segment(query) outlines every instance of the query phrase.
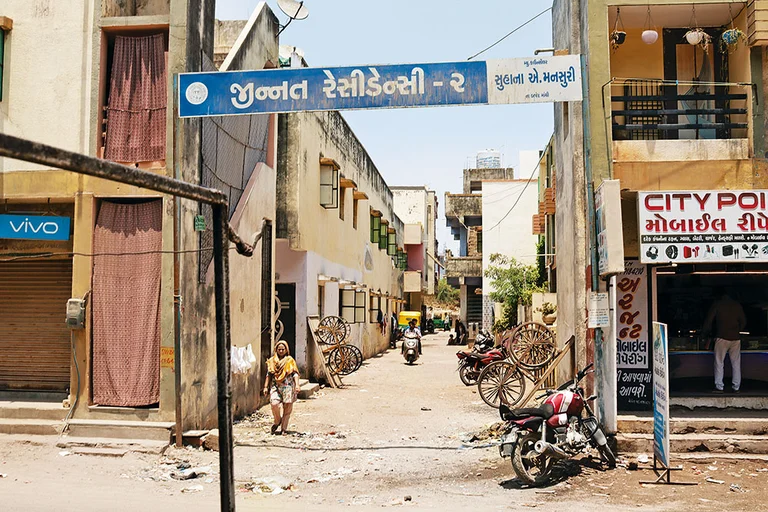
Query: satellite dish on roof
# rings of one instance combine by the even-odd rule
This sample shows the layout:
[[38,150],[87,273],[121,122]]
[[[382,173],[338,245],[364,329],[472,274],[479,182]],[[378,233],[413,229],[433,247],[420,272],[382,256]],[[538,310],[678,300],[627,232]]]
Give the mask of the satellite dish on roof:
[[290,0],[277,0],[278,7],[292,20],[301,20],[305,19],[309,16],[309,12],[306,7],[303,7],[304,1]]

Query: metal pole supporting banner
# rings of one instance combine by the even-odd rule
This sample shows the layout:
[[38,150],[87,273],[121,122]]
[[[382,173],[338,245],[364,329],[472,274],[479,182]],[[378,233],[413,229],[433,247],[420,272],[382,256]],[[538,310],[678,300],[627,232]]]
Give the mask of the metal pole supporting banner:
[[213,253],[215,282],[216,336],[218,415],[220,476],[220,496],[221,510],[227,512],[235,510],[234,473],[233,460],[233,439],[232,430],[230,354],[231,346],[230,330],[229,279],[227,224],[228,203],[212,205],[214,249]]

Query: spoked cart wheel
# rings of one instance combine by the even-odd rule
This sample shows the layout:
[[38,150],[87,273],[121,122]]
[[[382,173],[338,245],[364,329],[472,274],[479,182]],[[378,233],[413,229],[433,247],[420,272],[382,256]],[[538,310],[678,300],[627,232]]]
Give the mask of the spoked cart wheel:
[[509,407],[513,407],[523,398],[525,390],[525,379],[523,375],[518,369],[516,364],[508,361],[496,361],[485,367],[479,375],[477,384],[479,393],[485,403],[492,407],[497,408],[503,403]]
[[341,317],[335,316],[327,316],[322,319],[317,330],[317,337],[320,342],[327,345],[339,345],[346,339],[349,334],[349,326]]
[[538,369],[544,367],[554,358],[556,351],[556,344],[553,332],[548,329],[545,325],[534,322],[528,322],[521,325],[514,330],[509,344],[508,351],[512,359],[527,369]]
[[328,357],[328,364],[331,371],[336,374],[344,375],[348,375],[359,369],[362,363],[362,353],[358,348],[352,345],[340,345],[332,350]]

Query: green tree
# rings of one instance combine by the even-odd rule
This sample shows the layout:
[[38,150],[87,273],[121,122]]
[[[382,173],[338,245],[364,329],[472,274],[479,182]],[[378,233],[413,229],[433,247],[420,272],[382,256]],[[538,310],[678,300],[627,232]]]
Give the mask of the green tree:
[[524,265],[512,257],[507,257],[500,254],[491,254],[490,259],[490,264],[485,271],[485,277],[489,278],[494,289],[490,294],[491,299],[503,304],[503,316],[500,320],[503,328],[509,328],[517,324],[517,304],[531,305],[533,292],[545,291],[546,282],[543,286],[538,284],[539,272],[537,265]]
[[446,278],[441,278],[438,282],[436,298],[438,302],[453,307],[458,306],[459,300],[460,290],[457,289],[449,285]]

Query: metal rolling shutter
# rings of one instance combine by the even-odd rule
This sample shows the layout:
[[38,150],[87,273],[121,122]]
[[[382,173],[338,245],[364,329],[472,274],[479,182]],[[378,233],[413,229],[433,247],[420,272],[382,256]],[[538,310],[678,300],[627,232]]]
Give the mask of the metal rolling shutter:
[[72,279],[72,260],[50,260],[44,261],[24,260],[15,262],[0,262],[0,310],[2,314],[2,325],[0,329],[0,389],[65,391],[70,386],[70,332],[65,323],[66,301],[71,297]]

